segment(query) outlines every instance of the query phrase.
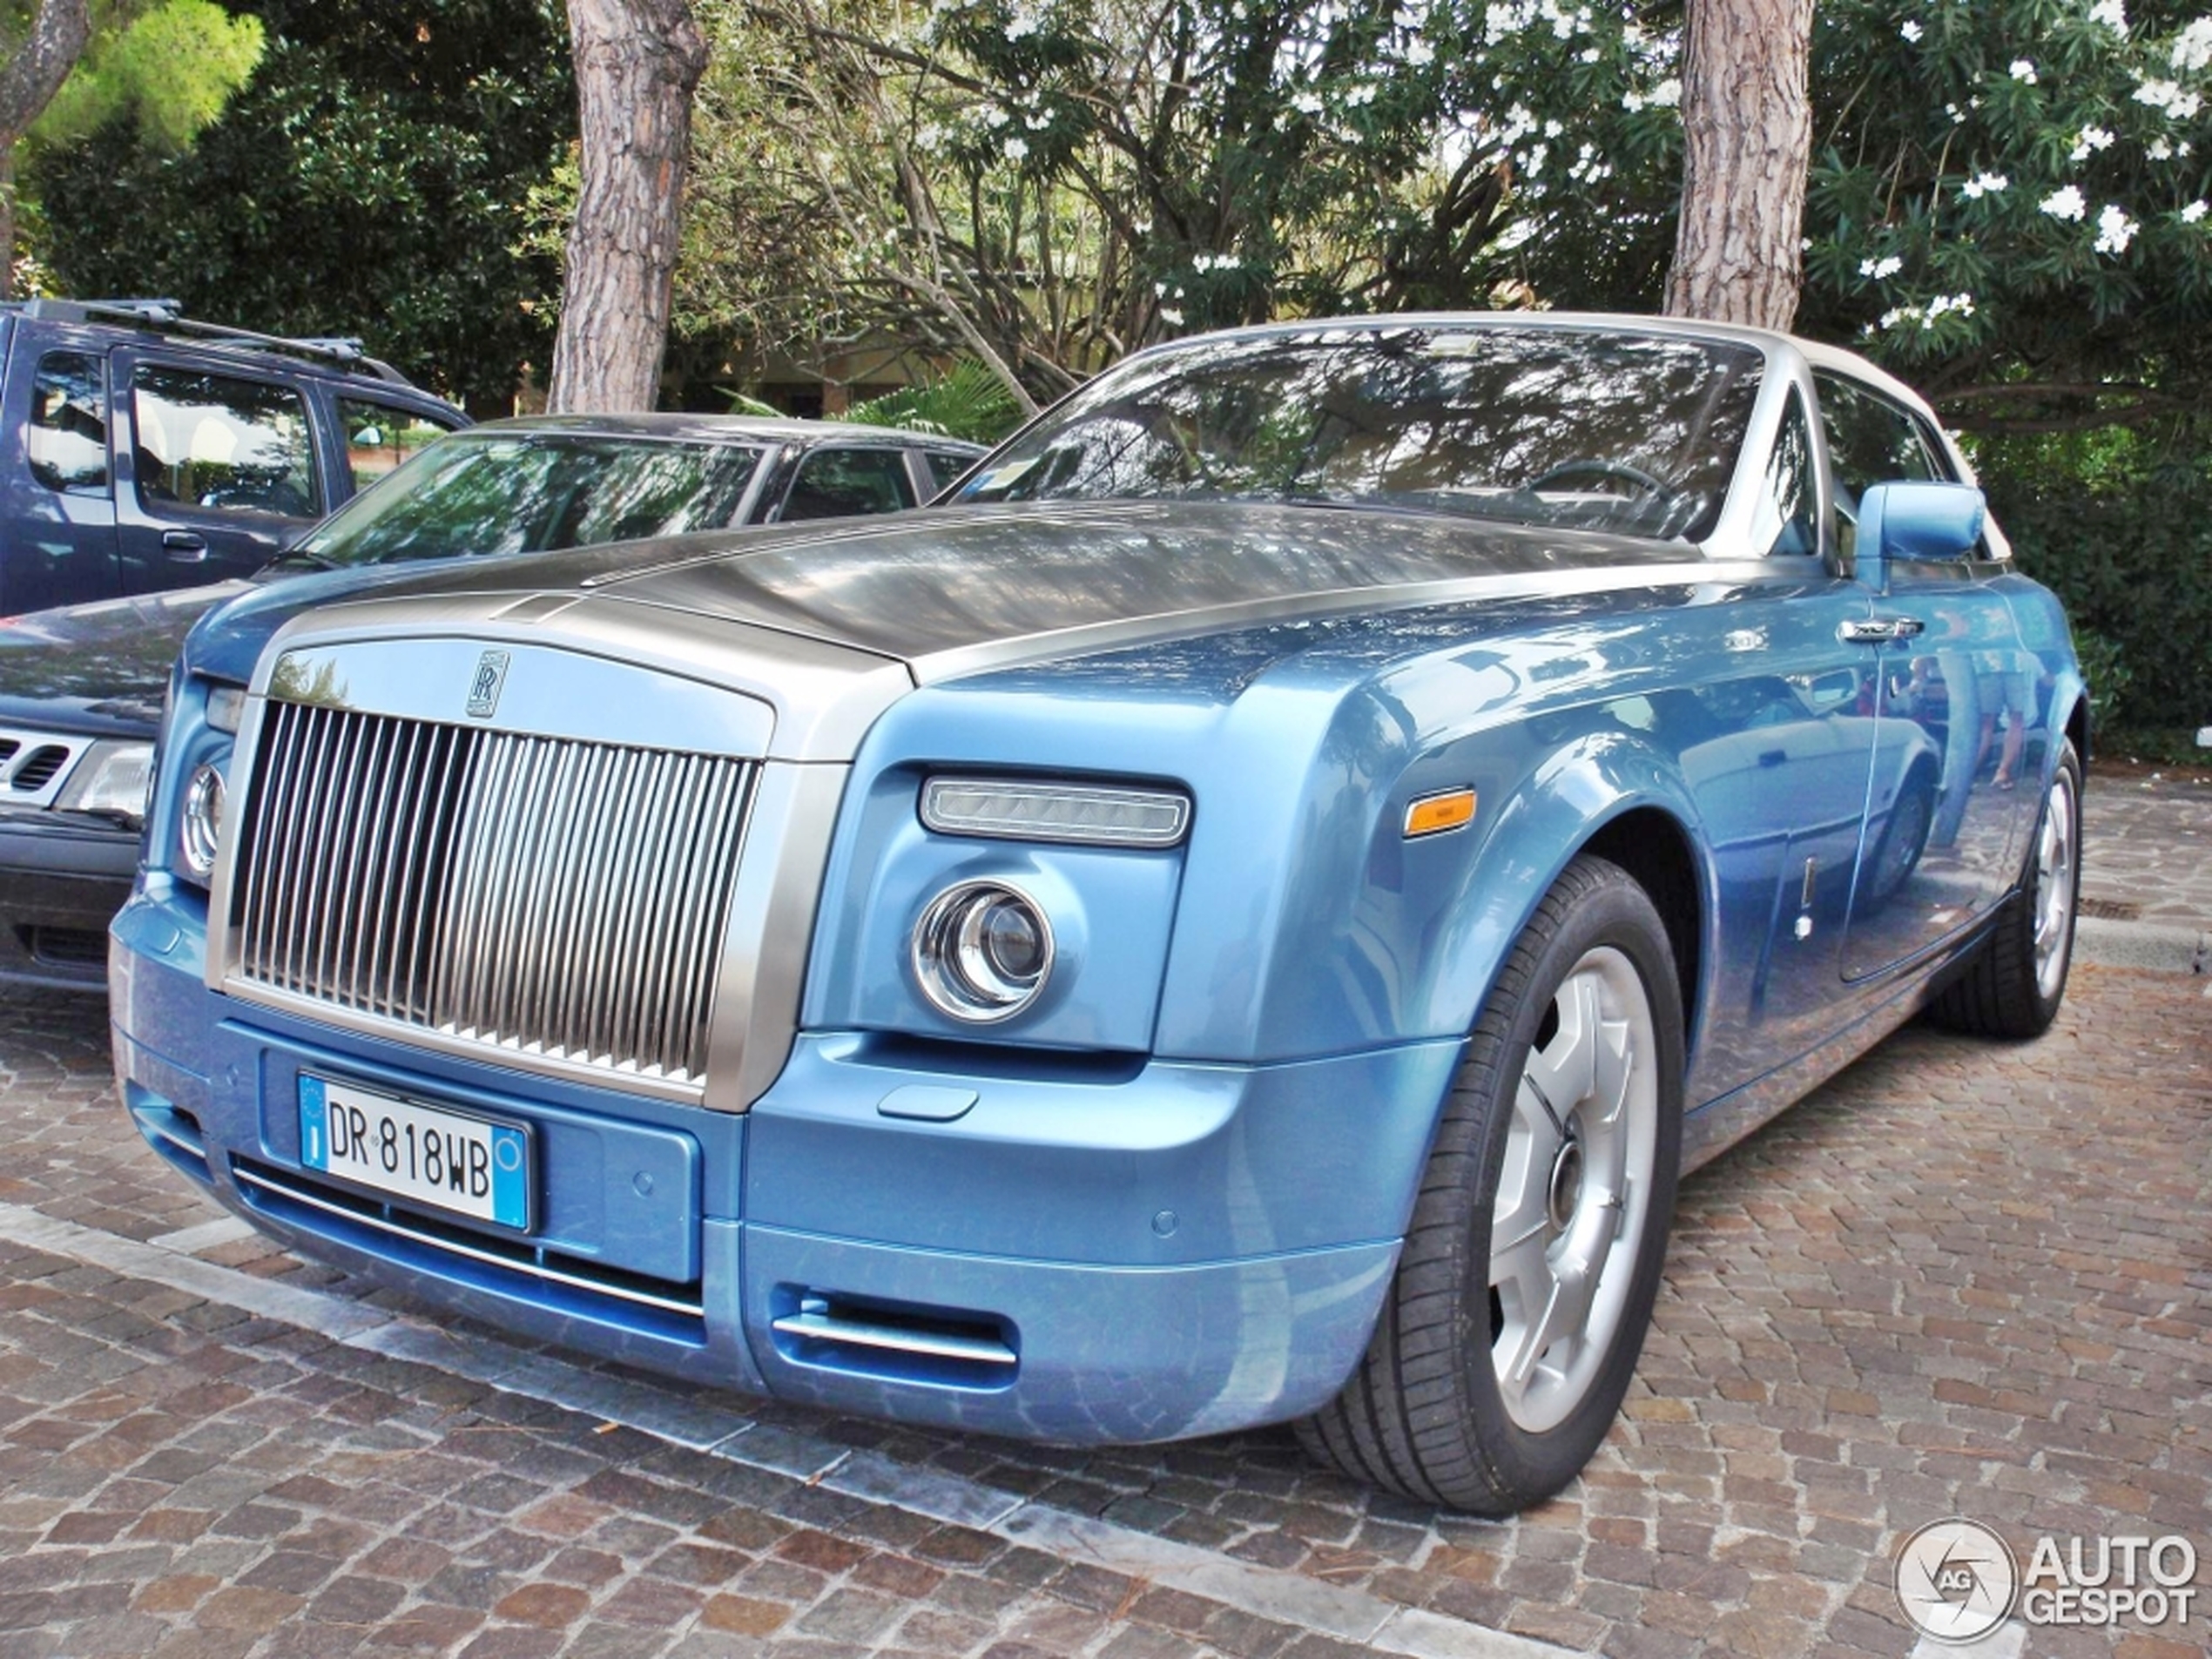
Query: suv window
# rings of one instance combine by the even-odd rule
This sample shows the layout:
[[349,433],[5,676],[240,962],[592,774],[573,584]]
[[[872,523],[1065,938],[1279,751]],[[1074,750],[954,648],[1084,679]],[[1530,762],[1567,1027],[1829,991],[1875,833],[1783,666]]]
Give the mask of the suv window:
[[856,449],[826,447],[815,449],[803,457],[779,516],[786,522],[892,511],[915,505],[902,451],[889,449]]
[[357,492],[371,485],[452,428],[416,412],[368,400],[341,397],[338,401],[339,417],[345,437],[352,488]]
[[26,446],[31,475],[50,490],[102,496],[109,493],[108,407],[105,361],[95,354],[78,353],[49,353],[41,357],[36,371]]
[[133,380],[137,486],[146,504],[176,503],[217,511],[246,511],[307,518],[320,512],[307,414],[299,392],[280,385],[172,366],[140,364]]

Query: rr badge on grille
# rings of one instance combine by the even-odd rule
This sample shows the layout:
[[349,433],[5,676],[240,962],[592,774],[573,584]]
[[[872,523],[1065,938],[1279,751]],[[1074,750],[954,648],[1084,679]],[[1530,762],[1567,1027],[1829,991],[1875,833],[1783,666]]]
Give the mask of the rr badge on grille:
[[510,654],[505,651],[488,650],[482,653],[475,671],[465,711],[470,718],[488,719],[495,714],[510,661]]

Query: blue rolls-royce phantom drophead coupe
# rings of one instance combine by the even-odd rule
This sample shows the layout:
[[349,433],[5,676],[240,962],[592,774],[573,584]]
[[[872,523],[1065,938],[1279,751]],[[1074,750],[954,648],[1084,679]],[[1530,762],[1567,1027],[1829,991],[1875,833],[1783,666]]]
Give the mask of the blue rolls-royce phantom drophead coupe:
[[1616,1413],[1654,1304],[1677,1180],[1920,1010],[1998,1037],[2040,1033],[2059,1008],[2072,944],[2087,699],[2059,605],[2024,576],[1925,403],[1851,354],[1746,329],[1634,319],[1499,314],[1300,322],[1177,342],[1104,373],[975,467],[937,513],[448,566],[275,627],[202,629],[173,681],[139,885],[112,932],[116,1053],[129,1112],[176,1169],[294,1250],[523,1334],[666,1372],[856,1413],[1065,1442],[1156,1440],[1292,1420],[1316,1455],[1417,1499],[1501,1513],[1570,1481]]

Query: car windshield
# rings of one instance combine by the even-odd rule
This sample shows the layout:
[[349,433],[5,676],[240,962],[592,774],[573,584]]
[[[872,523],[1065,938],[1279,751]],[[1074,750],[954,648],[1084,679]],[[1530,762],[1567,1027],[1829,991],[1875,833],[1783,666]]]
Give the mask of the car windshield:
[[347,566],[450,556],[541,551],[718,527],[731,522],[765,453],[762,446],[625,436],[478,430],[443,438],[334,515],[293,550],[307,563]]
[[1277,501],[1423,510],[1698,540],[1711,530],[1732,475],[1758,385],[1763,356],[1750,346],[1561,327],[1378,326],[1230,337],[1137,360],[1102,376],[971,478],[961,502],[1161,498]]

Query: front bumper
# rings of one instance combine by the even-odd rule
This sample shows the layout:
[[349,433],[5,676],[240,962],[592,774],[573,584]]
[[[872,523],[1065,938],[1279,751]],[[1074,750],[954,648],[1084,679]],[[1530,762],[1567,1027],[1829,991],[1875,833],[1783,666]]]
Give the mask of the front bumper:
[[[961,1049],[846,1036],[802,1038],[778,1082],[743,1116],[548,1080],[327,1028],[207,992],[196,935],[143,899],[117,918],[112,974],[118,1070],[138,1127],[168,1160],[255,1224],[305,1253],[523,1334],[672,1375],[873,1416],[1067,1443],[1147,1441],[1218,1432],[1302,1415],[1331,1399],[1363,1352],[1394,1265],[1434,1114],[1458,1056],[1449,1042],[1266,1067],[1078,1061],[1040,1067]],[[300,1166],[295,1099],[303,1067],[423,1100],[528,1121],[542,1150],[539,1221],[528,1238],[415,1214],[332,1190]]]
[[98,992],[105,986],[107,926],[129,897],[140,846],[140,833],[99,816],[49,809],[0,811],[0,983]]

